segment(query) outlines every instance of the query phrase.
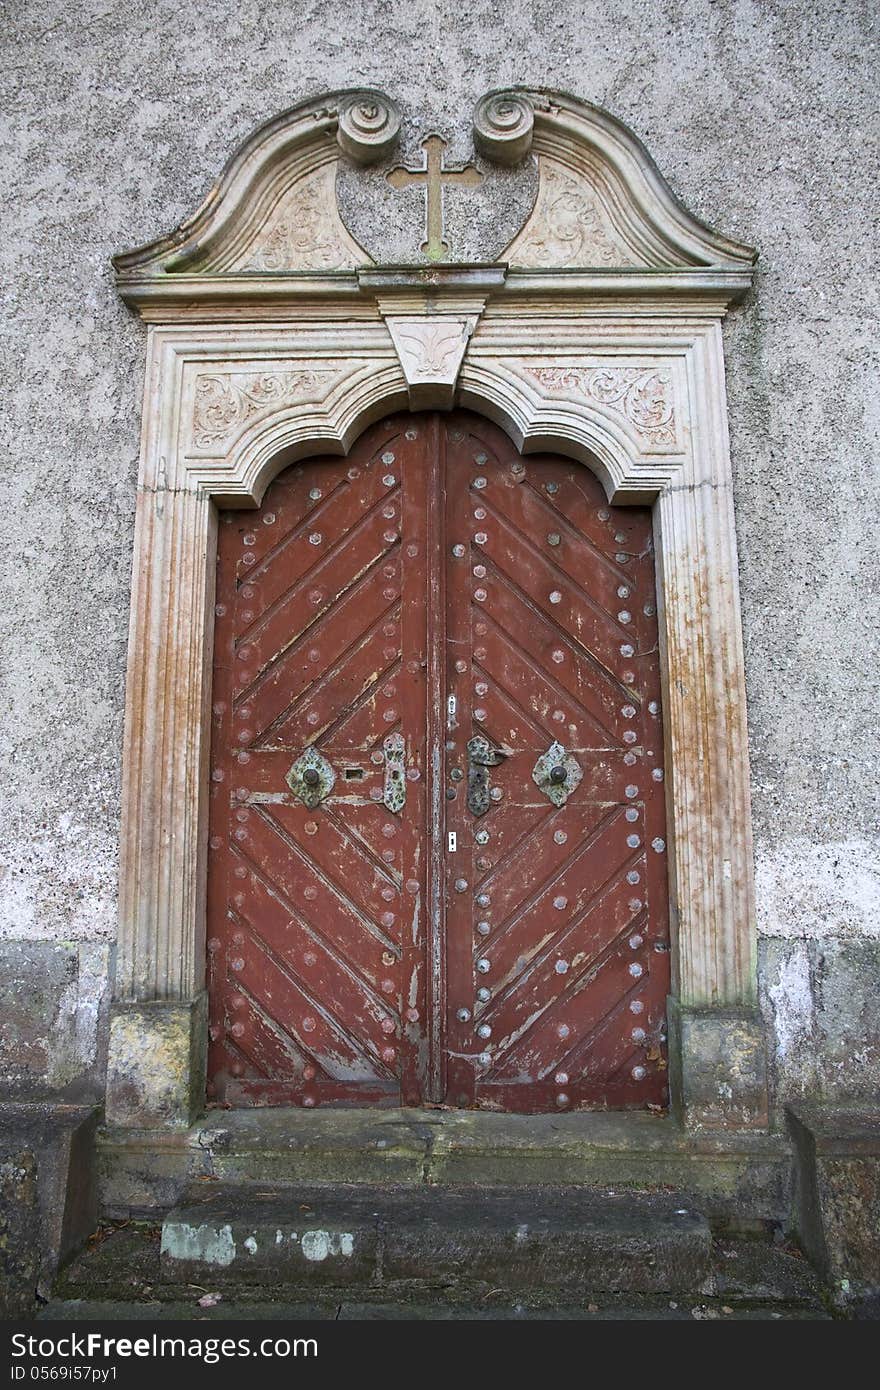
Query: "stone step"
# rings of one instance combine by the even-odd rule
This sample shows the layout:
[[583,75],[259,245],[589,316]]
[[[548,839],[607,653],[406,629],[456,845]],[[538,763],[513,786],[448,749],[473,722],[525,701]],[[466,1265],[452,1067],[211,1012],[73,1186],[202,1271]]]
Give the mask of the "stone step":
[[698,1135],[683,1133],[672,1117],[640,1112],[584,1112],[560,1115],[517,1115],[437,1109],[304,1111],[279,1107],[232,1111],[214,1110],[189,1130],[164,1134],[104,1131],[99,1148],[102,1209],[116,1219],[173,1207],[190,1186],[202,1179],[259,1191],[265,1188],[349,1184],[406,1186],[579,1186],[595,1192],[670,1191],[689,1194],[683,1205],[697,1207],[714,1221],[784,1222],[790,1207],[790,1146],[785,1135],[751,1133]]
[[605,1196],[578,1189],[320,1187],[262,1191],[201,1182],[160,1224],[130,1221],[103,1228],[57,1279],[53,1306],[67,1306],[66,1318],[101,1304],[196,1309],[205,1294],[228,1312],[257,1306],[361,1307],[507,1307],[507,1316],[593,1307],[609,1310],[651,1305],[649,1316],[663,1316],[666,1303],[727,1317],[726,1308],[822,1309],[822,1282],[799,1250],[779,1237],[712,1234],[700,1209],[671,1194]]
[[165,1284],[212,1282],[219,1287],[351,1288],[400,1287],[410,1289],[450,1286],[478,1289],[619,1290],[647,1294],[679,1289],[697,1293],[710,1273],[712,1242],[708,1223],[700,1213],[665,1196],[593,1196],[569,1189],[529,1191],[498,1187],[486,1190],[423,1189],[303,1188],[256,1195],[240,1188],[207,1189],[207,1184],[192,1191],[167,1215],[161,1230],[160,1267]]
[[194,1296],[190,1302],[165,1303],[153,1302],[139,1303],[52,1299],[39,1313],[38,1321],[86,1322],[100,1326],[117,1321],[234,1321],[281,1322],[288,1326],[316,1322],[399,1320],[414,1321],[604,1321],[651,1320],[680,1321],[829,1320],[831,1316],[820,1302],[766,1303],[709,1298],[675,1300],[662,1297],[595,1301],[539,1307],[497,1298],[479,1303],[438,1303],[333,1301],[250,1303],[224,1299],[203,1308]]

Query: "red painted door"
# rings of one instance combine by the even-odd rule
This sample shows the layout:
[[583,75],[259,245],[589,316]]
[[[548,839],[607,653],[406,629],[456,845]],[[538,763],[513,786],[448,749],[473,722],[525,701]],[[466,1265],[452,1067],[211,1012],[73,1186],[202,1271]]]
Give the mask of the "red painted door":
[[665,1103],[664,1004],[669,982],[662,746],[650,512],[609,507],[595,478],[579,465],[552,456],[521,459],[501,430],[473,416],[401,416],[369,429],[346,460],[320,459],[290,469],[271,486],[259,511],[224,513],[218,563],[209,885],[210,1081],[212,1095],[235,1104],[447,1104],[524,1111]]

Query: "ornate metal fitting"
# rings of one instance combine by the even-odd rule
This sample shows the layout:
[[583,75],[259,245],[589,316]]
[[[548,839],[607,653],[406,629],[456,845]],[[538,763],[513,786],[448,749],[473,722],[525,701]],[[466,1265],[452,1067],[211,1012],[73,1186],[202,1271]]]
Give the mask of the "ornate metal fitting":
[[330,793],[335,785],[336,775],[331,765],[316,748],[307,748],[292,766],[286,776],[286,780],[293,793],[310,809],[317,807]]
[[385,757],[384,786],[383,801],[387,809],[398,815],[405,805],[406,795],[405,764],[405,741],[402,734],[396,732],[387,735],[383,742]]
[[558,741],[554,741],[548,750],[538,758],[532,773],[533,780],[542,792],[557,806],[563,805],[582,780],[583,774],[582,769],[573,755],[566,755],[565,749]]
[[480,734],[468,740],[467,748],[469,761],[468,772],[468,808],[474,816],[481,816],[489,810],[492,801],[488,769],[499,764],[506,755],[499,750],[492,747],[487,739]]

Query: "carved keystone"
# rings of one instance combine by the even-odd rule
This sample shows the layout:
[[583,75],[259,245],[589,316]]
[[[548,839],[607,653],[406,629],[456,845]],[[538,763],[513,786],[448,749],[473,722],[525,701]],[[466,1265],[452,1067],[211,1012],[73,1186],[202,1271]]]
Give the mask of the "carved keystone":
[[443,315],[432,315],[421,317],[388,316],[386,322],[405,375],[411,410],[431,408],[449,409],[454,405],[455,390],[466,347],[477,320],[476,314],[459,317]]

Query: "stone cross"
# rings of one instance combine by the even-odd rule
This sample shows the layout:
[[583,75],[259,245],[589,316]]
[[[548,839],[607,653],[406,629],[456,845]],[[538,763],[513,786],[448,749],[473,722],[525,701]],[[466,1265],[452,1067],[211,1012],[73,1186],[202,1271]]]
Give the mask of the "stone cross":
[[432,260],[441,260],[450,248],[443,238],[443,186],[449,185],[472,188],[479,187],[484,177],[474,165],[468,165],[461,169],[449,169],[444,166],[444,154],[448,143],[440,136],[432,133],[421,142],[421,147],[425,152],[425,160],[422,169],[395,168],[387,174],[387,180],[396,190],[414,186],[423,186],[426,194],[425,240],[420,249]]

